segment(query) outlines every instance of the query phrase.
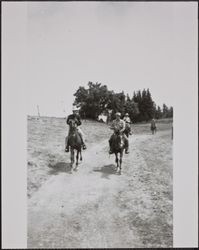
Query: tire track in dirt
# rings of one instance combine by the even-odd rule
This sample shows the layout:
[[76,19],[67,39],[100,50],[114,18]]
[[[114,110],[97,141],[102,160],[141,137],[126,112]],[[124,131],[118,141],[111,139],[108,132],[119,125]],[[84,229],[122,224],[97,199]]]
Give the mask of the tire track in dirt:
[[51,177],[32,197],[28,202],[28,248],[117,248],[124,247],[128,248],[139,247],[146,247],[147,239],[143,235],[146,231],[142,227],[146,225],[142,225],[143,221],[147,221],[153,214],[153,200],[150,191],[143,179],[142,169],[146,167],[146,163],[141,154],[138,145],[141,141],[150,137],[144,136],[134,136],[130,140],[130,147],[131,153],[123,158],[123,170],[122,175],[115,174],[114,164],[114,155],[109,157],[108,153],[107,140],[102,142],[83,153],[83,160],[77,172],[71,174],[67,171]]

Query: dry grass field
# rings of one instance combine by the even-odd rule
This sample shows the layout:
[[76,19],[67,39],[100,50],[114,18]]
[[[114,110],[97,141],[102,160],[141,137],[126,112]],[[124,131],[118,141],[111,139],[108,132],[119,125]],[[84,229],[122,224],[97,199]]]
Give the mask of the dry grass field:
[[172,120],[166,120],[158,121],[156,134],[152,136],[149,123],[133,125],[133,134],[130,138],[130,155],[124,155],[122,174],[116,175],[114,164],[114,156],[108,154],[108,139],[112,132],[106,124],[92,121],[83,121],[82,129],[86,138],[87,150],[83,151],[83,161],[80,165],[78,171],[71,174],[69,167],[70,160],[69,153],[64,153],[64,142],[67,130],[65,119],[57,118],[42,117],[38,120],[34,117],[28,117],[28,159],[27,163],[28,171],[28,248],[117,248],[124,247],[128,248],[139,247],[172,247],[173,241],[173,223],[172,219],[173,199],[173,162],[171,132]]

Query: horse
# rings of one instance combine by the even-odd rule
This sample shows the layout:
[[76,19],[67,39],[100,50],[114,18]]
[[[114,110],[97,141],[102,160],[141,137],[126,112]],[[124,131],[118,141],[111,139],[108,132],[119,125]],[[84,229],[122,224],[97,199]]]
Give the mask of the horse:
[[[70,120],[69,123],[70,131],[68,139],[68,143],[70,147],[70,150],[71,170],[72,168],[76,158],[76,168],[77,168],[79,163],[79,158],[81,162],[82,160],[82,154],[81,150],[82,142],[81,138],[78,132],[77,125],[75,121],[76,120]],[[75,158],[75,150],[76,152],[76,156]]]
[[130,134],[131,131],[129,130],[131,130],[130,125],[131,124],[126,124],[125,128],[124,133],[127,137],[128,138]]
[[124,137],[123,139],[123,134],[118,131],[115,131],[114,137],[112,143],[112,150],[115,155],[115,161],[117,165],[117,169],[116,172],[119,172],[121,174],[122,167],[122,163],[123,153],[125,146]]

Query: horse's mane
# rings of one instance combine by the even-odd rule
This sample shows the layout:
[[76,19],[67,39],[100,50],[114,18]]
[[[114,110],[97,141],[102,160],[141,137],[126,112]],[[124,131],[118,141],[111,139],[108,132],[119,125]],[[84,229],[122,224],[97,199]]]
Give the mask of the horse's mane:
[[[119,151],[124,149],[124,141],[123,134],[122,134],[118,132],[119,133],[115,133],[115,136],[113,140],[113,151]],[[123,139],[123,145],[121,148],[120,144],[122,141]]]
[[70,120],[72,121],[69,121],[70,131],[69,136],[68,140],[69,138],[69,145],[75,149],[77,149],[77,150],[81,149],[81,139],[77,129],[77,125],[75,121],[74,120]]
[[77,129],[77,124],[75,120],[70,120],[69,123],[70,128],[72,131],[76,131]]

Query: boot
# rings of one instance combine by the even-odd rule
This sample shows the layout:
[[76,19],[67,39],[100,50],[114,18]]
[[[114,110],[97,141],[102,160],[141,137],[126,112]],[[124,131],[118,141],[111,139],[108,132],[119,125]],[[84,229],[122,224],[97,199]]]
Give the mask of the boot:
[[109,150],[109,154],[113,154],[113,152],[111,148]]
[[125,154],[129,154],[129,151],[127,147],[125,150]]
[[79,134],[81,139],[83,151],[84,150],[87,148],[84,142],[81,134]]
[[83,148],[84,151],[86,148],[87,148],[85,144],[83,142],[83,146],[82,144]]
[[67,145],[65,149],[65,152],[69,152],[69,145]]
[[129,154],[129,143],[127,139],[125,142],[125,154]]

